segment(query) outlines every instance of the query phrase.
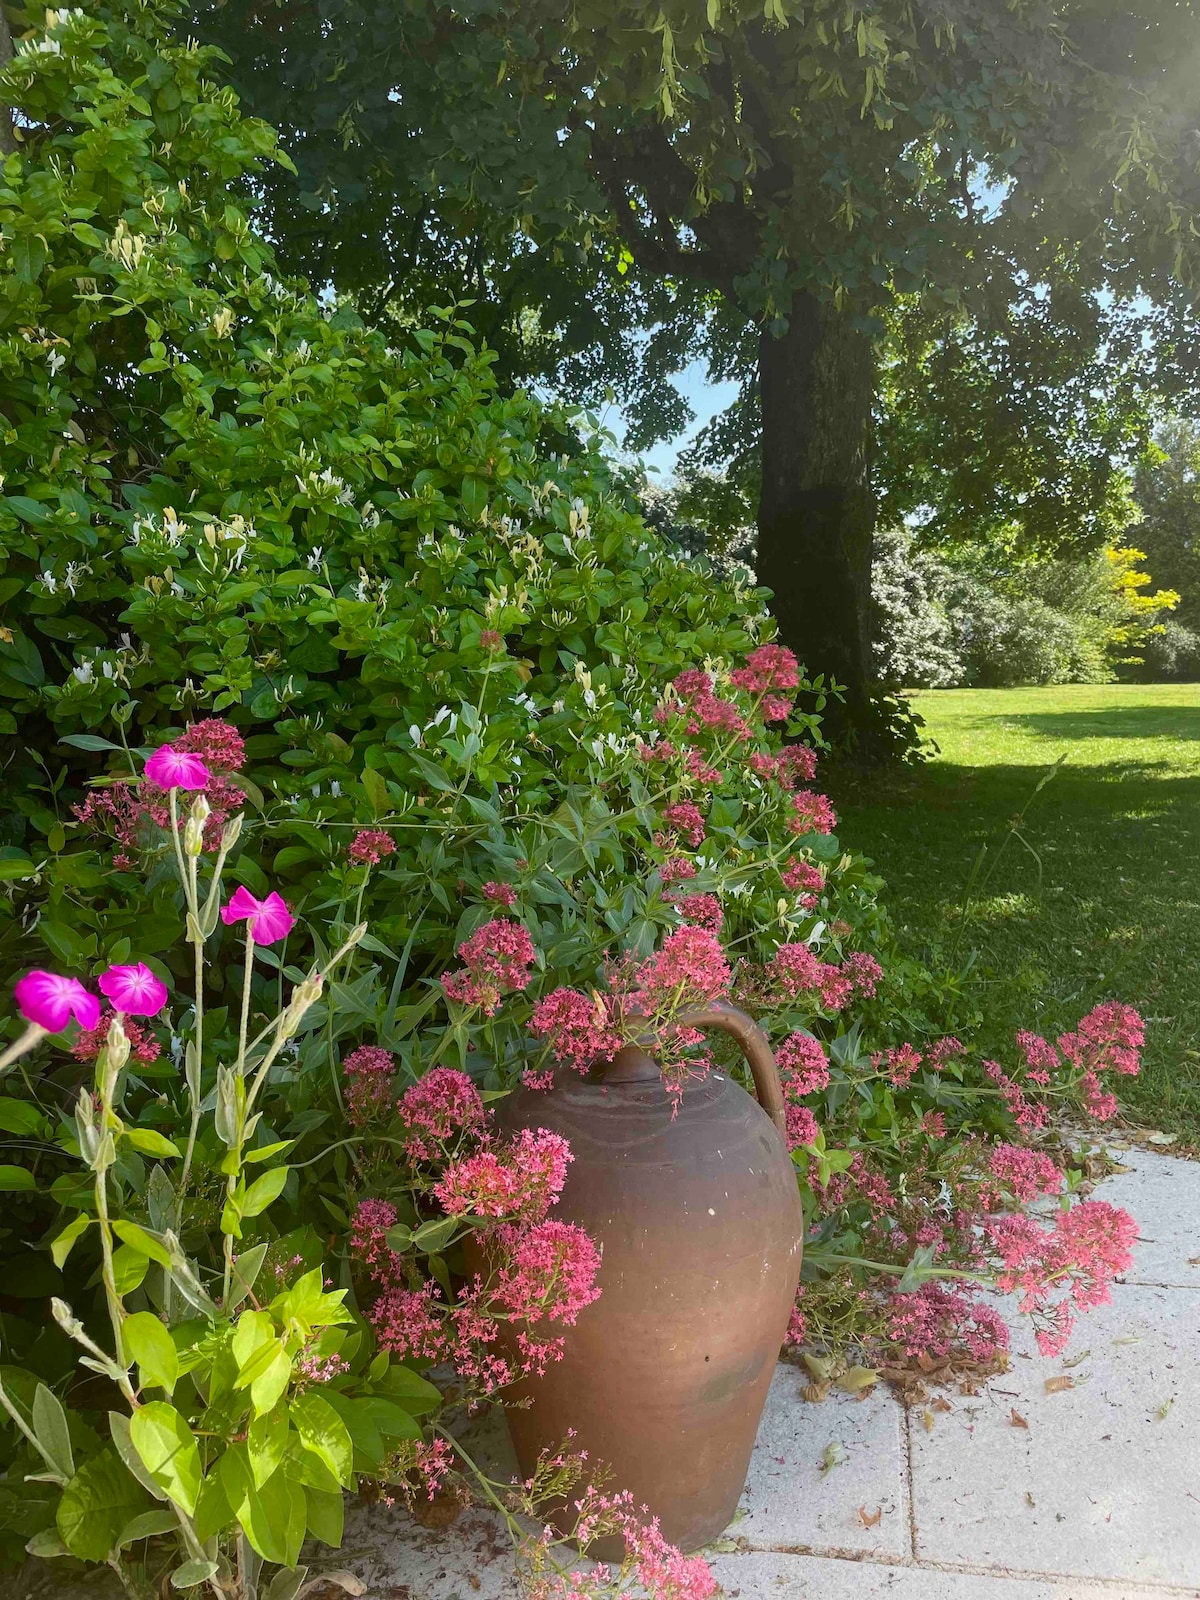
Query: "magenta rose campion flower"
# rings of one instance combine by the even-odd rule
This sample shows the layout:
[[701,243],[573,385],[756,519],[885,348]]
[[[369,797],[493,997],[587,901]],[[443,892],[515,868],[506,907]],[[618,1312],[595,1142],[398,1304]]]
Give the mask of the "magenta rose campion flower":
[[282,897],[276,891],[259,901],[244,887],[239,887],[220,913],[222,921],[229,925],[245,920],[256,944],[268,945],[286,936],[294,924],[294,919]]
[[110,1000],[115,1010],[127,1015],[151,1017],[158,1014],[166,1003],[168,996],[167,986],[143,962],[131,965],[114,965],[98,978],[98,988]]
[[145,776],[151,783],[164,790],[180,789],[189,790],[202,790],[211,780],[211,774],[207,765],[198,755],[176,749],[170,745],[162,745],[150,756],[145,767]]
[[101,1010],[99,999],[89,992],[79,980],[36,969],[15,984],[14,994],[19,1011],[26,1019],[52,1033],[61,1031],[73,1016],[83,1029],[93,1029],[99,1022]]

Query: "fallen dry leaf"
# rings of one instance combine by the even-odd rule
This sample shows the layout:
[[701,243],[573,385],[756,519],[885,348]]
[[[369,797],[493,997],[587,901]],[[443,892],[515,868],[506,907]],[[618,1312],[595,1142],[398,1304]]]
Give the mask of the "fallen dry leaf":
[[1012,1426],[1018,1428],[1028,1430],[1029,1425],[1026,1419],[1017,1412],[1015,1408],[1010,1408],[1010,1421]]
[[1071,1369],[1081,1364],[1091,1354],[1090,1347],[1069,1358],[1063,1358],[1063,1364],[1064,1368]]
[[1068,1374],[1051,1377],[1045,1380],[1044,1389],[1048,1395],[1075,1388],[1075,1379]]
[[931,1403],[931,1409],[936,1412],[945,1413],[951,1412],[953,1408],[949,1402],[942,1396],[936,1396]]
[[864,1528],[872,1528],[880,1523],[882,1515],[882,1506],[878,1507],[874,1512],[869,1514],[864,1506],[859,1506],[858,1515]]

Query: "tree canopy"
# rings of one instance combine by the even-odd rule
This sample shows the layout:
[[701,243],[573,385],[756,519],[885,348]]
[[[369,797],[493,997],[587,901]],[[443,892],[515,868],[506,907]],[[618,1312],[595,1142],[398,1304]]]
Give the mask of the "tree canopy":
[[783,634],[813,665],[836,673],[861,710],[869,684],[865,626],[873,501],[869,486],[878,339],[886,313],[908,295],[994,327],[1041,284],[1069,285],[1084,332],[1108,306],[1142,300],[1156,307],[1172,348],[1187,331],[1200,254],[1197,230],[1200,18],[1172,0],[1116,5],[1103,0],[949,0],[921,6],[909,0],[713,0],[465,3],[412,0],[399,11],[371,0],[307,4],[230,0],[198,8],[196,24],[223,42],[253,109],[281,126],[301,176],[274,175],[267,194],[272,229],[290,263],[397,310],[431,285],[476,302],[472,314],[513,376],[567,376],[577,394],[612,384],[628,401],[642,437],[675,429],[681,412],[663,380],[690,353],[707,352],[717,369],[748,371],[749,435],[759,454],[759,573],[772,588]]

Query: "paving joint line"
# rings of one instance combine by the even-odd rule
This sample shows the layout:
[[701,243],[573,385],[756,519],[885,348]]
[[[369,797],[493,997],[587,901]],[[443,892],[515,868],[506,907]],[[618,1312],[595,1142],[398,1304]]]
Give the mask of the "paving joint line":
[[940,1561],[926,1558],[907,1558],[849,1548],[808,1545],[748,1545],[743,1552],[728,1552],[736,1558],[736,1554],[777,1554],[916,1571],[1058,1583],[1064,1582],[1081,1583],[1097,1588],[1128,1590],[1131,1584],[1163,1594],[1185,1596],[1192,1600],[1200,1593],[1198,1586],[1150,1577],[1111,1577],[1038,1569],[1028,1569],[963,1562]]
[[910,1556],[915,1564],[918,1560],[918,1532],[915,1499],[914,1448],[912,1426],[912,1407],[902,1404],[900,1408],[903,1416],[905,1443],[905,1474],[907,1491]]

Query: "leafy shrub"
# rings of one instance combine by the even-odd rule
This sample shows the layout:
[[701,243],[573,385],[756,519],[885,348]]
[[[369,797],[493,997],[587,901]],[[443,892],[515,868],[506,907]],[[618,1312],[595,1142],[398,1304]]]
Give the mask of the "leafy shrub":
[[1129,675],[1144,681],[1157,682],[1165,680],[1196,681],[1200,678],[1200,633],[1178,622],[1169,619],[1162,626],[1162,631],[1148,639],[1144,648],[1143,662],[1133,667]]
[[933,688],[952,686],[962,681],[964,667],[947,610],[947,597],[953,575],[943,562],[928,552],[917,552],[911,534],[900,528],[877,533],[871,583],[875,622],[873,648],[880,678],[906,687]]

